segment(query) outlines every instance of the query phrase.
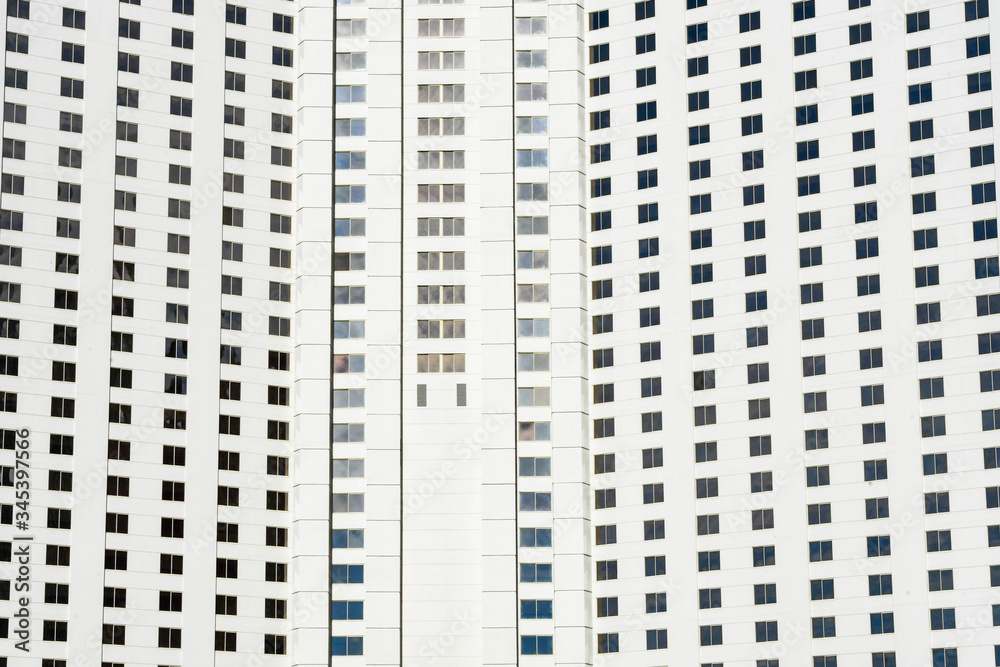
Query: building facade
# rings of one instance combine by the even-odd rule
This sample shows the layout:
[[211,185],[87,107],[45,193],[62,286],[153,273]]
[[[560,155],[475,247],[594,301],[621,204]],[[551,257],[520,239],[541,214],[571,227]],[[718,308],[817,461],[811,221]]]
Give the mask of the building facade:
[[1000,285],[989,0],[618,1],[174,0],[7,0],[0,212],[0,666],[435,666],[968,667],[1000,664],[1000,356]]

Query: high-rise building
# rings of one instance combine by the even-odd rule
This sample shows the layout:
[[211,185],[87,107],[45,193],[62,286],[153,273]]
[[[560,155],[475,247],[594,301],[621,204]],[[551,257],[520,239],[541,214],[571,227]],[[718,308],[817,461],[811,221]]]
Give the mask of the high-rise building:
[[989,0],[672,0],[231,0],[7,0],[0,206],[0,667],[290,666],[459,667],[982,667],[1000,662],[1000,480],[1000,283]]

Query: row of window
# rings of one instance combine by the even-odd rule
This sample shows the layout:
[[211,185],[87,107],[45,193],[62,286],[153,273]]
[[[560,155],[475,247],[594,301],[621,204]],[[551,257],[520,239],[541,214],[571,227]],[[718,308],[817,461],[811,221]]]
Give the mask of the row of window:
[[[334,477],[364,476],[364,460],[338,460],[334,463]],[[72,455],[74,448],[74,435],[50,434],[49,454]],[[182,446],[163,445],[162,465],[186,466],[186,448]],[[109,440],[107,457],[111,460],[131,461],[131,443],[127,441]],[[289,459],[269,454],[266,459],[265,473],[269,475],[288,476]],[[49,490],[70,491],[73,473],[63,471],[49,471]],[[162,500],[183,501],[185,494],[184,482],[162,481]],[[220,450],[219,455],[219,469],[239,472],[241,468],[239,452]],[[108,495],[127,496],[130,484],[128,477],[110,476],[108,482]],[[267,491],[267,509],[284,510],[287,506],[287,495],[278,491]],[[1,449],[14,450],[15,430],[3,429]],[[232,502],[231,493],[226,490],[227,505]]]
[[[969,132],[993,127],[993,115],[992,108],[971,110],[968,113]],[[918,141],[934,138],[933,118],[910,122],[910,141]],[[860,115],[874,112],[874,94],[864,94],[851,97],[851,107],[852,115]],[[741,130],[743,137],[763,132],[763,114],[741,117]],[[805,125],[818,122],[818,106],[814,104],[796,107],[796,125]],[[710,125],[689,126],[689,143],[692,146],[711,142]],[[594,130],[610,127],[610,111],[605,111],[591,112],[590,130]],[[637,122],[656,117],[655,102],[637,103]],[[812,148],[808,143],[805,147],[799,148],[800,154],[804,149],[806,158]]]
[[[971,168],[995,163],[994,144],[969,147]],[[927,155],[911,158],[911,178],[935,174],[935,155]],[[854,152],[875,149],[875,129],[852,132],[852,144]],[[796,142],[797,161],[806,161],[819,158],[819,139]],[[742,171],[749,171],[764,168],[764,154],[762,149],[742,152]],[[855,188],[876,183],[875,165],[853,168],[854,184]],[[689,177],[692,181],[711,177],[711,159],[703,159],[689,162]],[[610,160],[610,143],[591,146],[591,163]],[[815,193],[808,188],[803,188],[802,184],[815,177],[799,177],[799,196]],[[643,146],[648,137],[638,137],[640,154],[644,154]],[[744,187],[745,205],[750,205],[754,201],[747,201],[749,191]],[[654,143],[655,152],[655,135],[651,135]],[[921,121],[915,127],[919,128]],[[750,188],[763,186],[749,186]]]
[[[84,80],[67,77],[60,77],[59,93],[61,97],[84,99]],[[141,90],[118,85],[116,93],[117,106],[131,108],[139,108]],[[27,90],[29,71],[10,67],[5,67],[5,87]],[[171,95],[168,108],[171,115],[191,117],[193,112],[193,100],[186,97]],[[271,98],[289,100],[293,100],[293,83],[277,79],[271,79]],[[140,56],[119,51],[118,58],[118,70],[131,73],[138,73],[140,66]],[[193,66],[173,61],[171,69],[171,80],[189,82],[193,82]],[[246,92],[246,74],[227,71],[225,77],[225,89],[240,92]],[[341,87],[347,91],[352,88],[360,88],[359,94],[362,99],[346,99],[347,102],[364,102],[365,86],[337,86],[339,102]],[[291,51],[275,47],[275,58],[291,62]],[[82,57],[82,51],[78,51],[78,57]]]
[[[82,203],[82,185],[68,182],[57,182],[56,199],[63,202]],[[20,175],[4,173],[0,182],[0,192],[17,195],[25,195],[25,177]],[[168,198],[166,216],[172,218],[191,219],[191,202],[187,200]],[[136,211],[138,198],[137,193],[116,189],[114,197],[115,210]],[[292,183],[270,178],[269,185],[270,199],[290,201],[292,197]],[[244,191],[244,175],[224,172],[222,180],[223,191],[240,193]],[[337,186],[336,194],[338,198],[349,197],[345,201],[364,201],[364,186]],[[135,163],[126,158],[118,164],[124,171],[135,171]],[[340,188],[360,188],[358,194]],[[462,191],[462,197],[454,201],[464,201],[464,185],[461,185]],[[426,188],[440,188],[443,186],[420,186]]]
[[[970,185],[971,204],[977,205],[996,201],[996,185],[994,181]],[[912,211],[914,215],[937,211],[936,192],[927,192],[911,195]],[[821,192],[821,174],[797,177],[797,192],[800,197],[810,196]],[[689,211],[692,216],[713,211],[711,193],[693,195],[689,197]],[[765,186],[762,184],[743,186],[743,206],[750,206],[765,202]],[[854,168],[854,187],[862,187],[876,183],[875,165]],[[855,222],[867,222],[877,219],[877,202],[855,203]],[[591,197],[599,197],[611,194],[611,177],[603,177],[591,180]],[[656,185],[655,170],[638,172],[639,190]]]
[[[920,11],[906,14],[904,18],[907,33],[914,33],[930,29],[930,11]],[[989,0],[965,0],[964,5],[964,17],[967,22],[989,17]],[[792,17],[794,22],[815,18],[815,0],[803,0],[792,3]],[[741,33],[760,29],[760,11],[739,15],[739,28]],[[607,10],[591,13],[590,30],[607,27]],[[871,0],[848,0],[848,11],[871,6]],[[708,0],[687,0],[687,10],[706,6]],[[701,39],[707,39],[707,24],[696,24],[705,26],[706,36]],[[597,21],[593,18],[597,14]]]

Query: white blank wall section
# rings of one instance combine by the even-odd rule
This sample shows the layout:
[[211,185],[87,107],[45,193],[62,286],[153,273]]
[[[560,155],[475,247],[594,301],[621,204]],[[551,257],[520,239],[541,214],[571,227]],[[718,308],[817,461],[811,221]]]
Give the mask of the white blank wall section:
[[298,10],[300,67],[298,82],[304,94],[300,97],[297,117],[300,133],[296,148],[298,189],[301,204],[296,217],[296,241],[295,322],[296,336],[293,439],[293,532],[291,621],[294,629],[291,638],[293,664],[312,667],[329,664],[329,635],[331,560],[328,535],[330,530],[331,456],[330,442],[331,382],[329,374],[333,334],[331,327],[332,281],[334,242],[332,200],[333,182],[334,118],[332,100],[334,81],[334,58],[328,32],[334,24],[333,8],[303,4]]
[[478,213],[481,218],[479,251],[482,276],[482,366],[481,391],[474,391],[481,421],[464,436],[464,451],[478,451],[482,462],[481,490],[483,507],[481,576],[482,586],[482,665],[514,665],[517,659],[516,645],[518,621],[516,537],[517,522],[516,429],[515,385],[516,381],[514,283],[514,235],[513,122],[512,75],[513,47],[513,7],[506,3],[484,3],[479,10],[480,39],[479,52],[481,74],[477,88],[481,130],[478,145],[481,201]]
[[[364,381],[367,416],[365,438],[367,490],[366,495],[366,662],[373,665],[401,665],[401,564],[400,464],[402,460],[402,357],[406,332],[401,324],[402,310],[400,300],[404,246],[401,141],[403,74],[400,70],[404,10],[399,2],[373,4],[368,12],[367,83],[368,90],[367,231],[367,343]],[[340,170],[340,174],[366,173]]]
[[584,131],[584,44],[580,37],[585,15],[583,7],[576,3],[552,3],[549,7],[549,34],[550,138],[549,142],[552,329],[552,484],[554,596],[552,601],[555,630],[556,664],[579,666],[593,664],[591,656],[591,535],[588,430],[586,259],[586,144],[580,139]]
[[[47,452],[50,433],[73,436],[73,457],[53,456],[46,466],[51,470],[72,470],[77,501],[65,502],[39,494],[47,485],[40,479],[45,473],[36,469],[33,482],[36,501],[73,509],[76,525],[102,525],[107,504],[102,490],[110,467],[107,457],[107,437],[118,427],[107,422],[109,346],[113,318],[106,310],[111,301],[112,287],[108,269],[115,249],[108,243],[116,216],[113,206],[115,178],[109,167],[114,160],[114,143],[108,136],[88,149],[86,168],[105,174],[88,182],[80,205],[51,202],[55,183],[49,182],[39,203],[48,203],[33,220],[32,207],[25,206],[26,229],[40,240],[56,230],[55,216],[81,219],[79,241],[67,248],[69,239],[55,238],[64,244],[50,249],[81,255],[82,270],[78,287],[59,283],[60,288],[79,289],[85,303],[77,318],[66,318],[67,311],[56,311],[56,317],[40,318],[36,349],[23,351],[24,356],[38,356],[34,365],[39,379],[50,378],[52,362],[74,362],[79,377],[98,380],[84,385],[75,394],[80,423],[75,426],[63,419],[52,419],[47,428],[33,423],[33,450]],[[75,533],[70,539],[52,530],[43,544],[68,545],[77,559],[74,565],[92,574],[82,578],[70,600],[69,613],[55,617],[60,620],[74,616],[87,620],[68,627],[68,639],[80,648],[79,653],[95,662],[100,659],[100,650],[85,642],[102,632],[98,615],[90,613],[91,601],[102,594],[102,577],[92,575],[103,566],[105,543],[90,531]],[[114,93],[111,83],[94,81],[82,103],[97,108],[97,116],[112,119],[116,116],[111,97]],[[111,22],[94,29],[93,57],[113,57],[115,39]],[[54,326],[49,321],[77,327],[77,349],[61,345],[51,345]],[[73,396],[68,386],[61,382],[39,393],[38,416],[50,413],[44,395]],[[35,577],[68,584],[73,574],[46,567]],[[76,137],[62,139],[58,144],[82,150],[85,144]],[[33,547],[34,563],[45,563],[41,543]],[[3,209],[20,209],[5,193],[0,198]],[[38,305],[52,306],[53,294],[38,294]],[[47,525],[43,512],[36,509],[34,520],[39,527]],[[0,231],[3,244],[13,242],[8,230]],[[87,237],[104,241],[86,249]],[[81,182],[71,171],[62,178]],[[41,633],[43,623],[37,621],[33,633]],[[55,122],[59,115],[54,108],[48,120]],[[57,657],[62,653],[49,650],[46,655]],[[72,463],[74,456],[88,465]],[[57,106],[50,97],[45,106]],[[105,132],[110,133],[111,122],[107,122]],[[21,330],[30,332],[26,322]]]

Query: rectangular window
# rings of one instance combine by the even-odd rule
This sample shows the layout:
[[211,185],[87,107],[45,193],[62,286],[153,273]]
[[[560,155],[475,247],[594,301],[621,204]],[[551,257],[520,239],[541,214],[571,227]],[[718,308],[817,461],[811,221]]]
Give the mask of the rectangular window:
[[740,49],[740,66],[743,67],[755,65],[761,62],[761,45],[755,45],[748,47],[744,47]]
[[865,95],[853,96],[852,95],[851,102],[852,115],[860,115],[874,112],[874,94],[863,94]]
[[793,38],[794,55],[797,56],[815,52],[816,50],[816,35],[814,34],[798,36]]

